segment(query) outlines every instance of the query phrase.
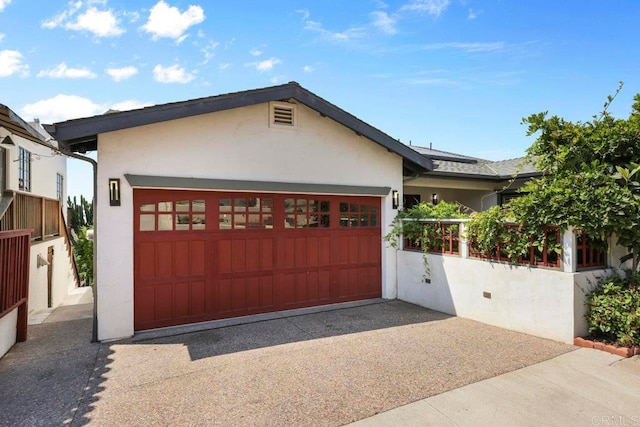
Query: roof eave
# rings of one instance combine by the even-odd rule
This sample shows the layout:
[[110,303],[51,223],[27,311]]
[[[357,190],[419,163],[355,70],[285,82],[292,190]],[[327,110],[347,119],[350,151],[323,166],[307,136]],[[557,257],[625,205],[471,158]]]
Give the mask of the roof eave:
[[149,107],[142,109],[67,121],[46,125],[45,129],[72,151],[89,151],[97,149],[97,138],[98,134],[193,116],[275,101],[293,99],[313,109],[372,141],[397,154],[410,163],[409,167],[418,171],[433,171],[433,164],[430,159],[424,157],[417,152],[379,130],[305,89],[296,83],[287,84],[260,89]]

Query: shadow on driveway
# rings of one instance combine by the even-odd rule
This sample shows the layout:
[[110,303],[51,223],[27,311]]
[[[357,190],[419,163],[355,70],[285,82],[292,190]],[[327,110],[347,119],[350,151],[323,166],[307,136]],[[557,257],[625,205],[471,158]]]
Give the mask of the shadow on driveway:
[[278,319],[268,320],[170,336],[145,340],[123,340],[118,344],[149,345],[181,345],[187,347],[191,360],[194,360],[298,342],[358,333],[407,325],[442,320],[452,316],[404,303],[384,301],[362,306],[333,310],[310,314],[304,314]]

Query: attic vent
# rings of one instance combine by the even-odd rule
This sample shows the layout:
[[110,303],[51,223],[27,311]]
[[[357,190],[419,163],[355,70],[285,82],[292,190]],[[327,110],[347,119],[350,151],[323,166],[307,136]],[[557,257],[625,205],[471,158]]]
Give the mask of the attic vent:
[[270,125],[278,127],[295,127],[296,124],[295,119],[295,106],[288,104],[272,103],[270,106]]

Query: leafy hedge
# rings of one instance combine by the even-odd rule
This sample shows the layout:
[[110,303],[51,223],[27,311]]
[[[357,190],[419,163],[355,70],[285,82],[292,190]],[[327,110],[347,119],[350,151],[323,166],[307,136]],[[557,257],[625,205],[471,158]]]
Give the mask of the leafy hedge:
[[616,275],[599,280],[596,288],[587,296],[589,309],[586,317],[589,325],[589,331],[595,338],[625,346],[640,345],[640,273],[627,272],[623,277]]

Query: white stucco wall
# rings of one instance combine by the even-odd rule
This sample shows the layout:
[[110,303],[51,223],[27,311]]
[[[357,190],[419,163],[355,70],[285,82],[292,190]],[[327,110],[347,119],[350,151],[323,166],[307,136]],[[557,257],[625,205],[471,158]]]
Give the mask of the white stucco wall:
[[[425,272],[421,252],[398,251],[398,298],[435,310],[512,330],[572,344],[574,337],[586,334],[584,297],[595,283],[595,277],[604,274],[603,270],[575,273],[567,273],[556,270],[519,266],[451,256],[428,255],[431,283],[424,282]],[[491,298],[485,298],[482,292],[490,292]]]
[[17,329],[17,316],[18,310],[17,308],[2,318],[0,320],[0,358],[6,354],[12,346],[16,343]]
[[63,236],[62,237],[32,244],[30,256],[29,293],[29,312],[32,312],[48,308],[48,297],[47,266],[37,267],[37,258],[39,254],[43,259],[47,260],[48,247],[54,246],[54,255],[52,285],[52,307],[56,307],[61,304],[69,292],[76,287],[75,279]]
[[9,133],[6,129],[0,127],[0,137],[9,135],[15,145],[3,145],[7,153],[7,189],[19,192],[18,171],[19,164],[18,159],[18,147],[22,147],[32,153],[31,168],[31,195],[57,199],[56,178],[57,172],[63,176],[63,192],[64,196],[62,200],[66,202],[66,158],[60,155],[56,155],[48,148],[14,134]]
[[[298,104],[297,127],[293,129],[269,128],[268,123],[268,103],[252,106],[103,134],[98,138],[97,251],[98,314],[99,318],[98,336],[100,340],[125,337],[133,335],[133,241],[132,190],[123,176],[129,174],[285,182],[371,186],[387,186],[402,192],[402,158],[308,108]],[[383,253],[383,298],[396,298],[396,270],[395,251],[385,246]],[[109,207],[108,178],[120,178],[122,206]],[[382,231],[385,235],[395,213],[389,195],[383,199]]]

